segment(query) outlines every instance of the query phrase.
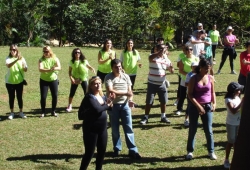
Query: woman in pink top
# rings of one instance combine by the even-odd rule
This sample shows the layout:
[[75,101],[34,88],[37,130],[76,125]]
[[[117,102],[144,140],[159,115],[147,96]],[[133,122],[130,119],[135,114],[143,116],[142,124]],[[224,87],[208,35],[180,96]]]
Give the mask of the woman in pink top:
[[[238,83],[244,86],[246,85],[246,81],[247,73],[250,72],[250,40],[248,41],[244,44],[246,49],[246,51],[242,52],[240,55],[240,73],[238,79]],[[244,94],[244,90],[243,88],[243,92]]]
[[236,36],[231,33],[235,30],[230,26],[228,26],[226,33],[226,34],[223,39],[224,43],[224,48],[219,69],[217,72],[217,74],[220,74],[222,68],[228,56],[229,56],[231,72],[231,74],[236,74],[236,72],[234,70],[234,65],[233,61],[236,57],[237,55],[235,49],[235,44],[239,43],[239,41],[236,37]]
[[187,147],[187,152],[186,159],[193,159],[193,154],[195,142],[195,137],[197,129],[199,116],[201,117],[202,123],[206,138],[207,144],[208,156],[212,159],[218,159],[214,153],[214,145],[212,125],[213,116],[213,112],[216,106],[216,100],[214,88],[214,81],[213,77],[208,74],[211,68],[210,63],[204,59],[200,59],[199,65],[196,69],[197,74],[192,77],[189,82],[188,87],[188,96],[190,100],[189,111],[189,129]]

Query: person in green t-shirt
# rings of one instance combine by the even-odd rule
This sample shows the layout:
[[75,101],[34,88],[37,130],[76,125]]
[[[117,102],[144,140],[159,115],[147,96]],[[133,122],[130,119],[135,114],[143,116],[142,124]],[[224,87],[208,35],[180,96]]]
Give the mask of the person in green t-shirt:
[[56,107],[57,103],[58,95],[58,83],[59,85],[58,76],[58,71],[61,70],[61,65],[59,60],[53,52],[50,46],[46,46],[44,47],[43,48],[43,56],[40,58],[38,63],[40,75],[40,90],[41,98],[40,102],[42,111],[41,118],[45,116],[45,111],[46,101],[48,90],[49,89],[50,89],[52,97],[52,104],[51,115],[56,117],[58,116],[55,112]]
[[126,42],[126,46],[125,48],[122,52],[120,58],[120,59],[122,63],[123,70],[124,70],[126,74],[128,74],[131,80],[132,84],[132,91],[133,89],[136,77],[138,67],[138,65],[140,69],[142,65],[141,63],[138,63],[141,59],[138,51],[134,49],[134,43],[132,39],[130,39]]
[[103,83],[104,81],[104,79],[107,74],[111,72],[111,68],[110,66],[111,60],[112,60],[116,58],[116,54],[115,51],[112,50],[112,41],[109,39],[107,39],[104,41],[103,48],[99,51],[98,56],[98,66],[97,77],[98,75],[101,79]]
[[218,45],[218,43],[219,41],[222,47],[223,45],[221,39],[220,34],[218,30],[215,29],[217,29],[217,25],[213,25],[213,26],[212,30],[209,31],[208,36],[209,37],[211,38],[212,44],[212,51],[213,61],[215,61],[215,52]]
[[17,46],[13,44],[14,45],[10,45],[10,50],[9,54],[6,58],[7,74],[5,75],[5,79],[6,87],[8,92],[9,100],[10,114],[7,118],[11,120],[15,117],[14,111],[14,107],[15,93],[16,93],[19,109],[19,117],[23,118],[27,118],[23,112],[23,98],[22,100],[23,92],[23,88],[24,74],[27,70],[27,64],[24,58],[19,51]]
[[88,77],[88,69],[89,69],[95,74],[96,74],[94,69],[95,68],[91,67],[86,58],[83,54],[79,48],[75,48],[74,50],[73,48],[72,55],[71,53],[72,58],[69,64],[69,76],[71,83],[70,92],[68,102],[68,106],[66,110],[67,112],[71,112],[72,108],[72,104],[73,98],[77,89],[79,84],[81,84],[84,94],[86,94]]

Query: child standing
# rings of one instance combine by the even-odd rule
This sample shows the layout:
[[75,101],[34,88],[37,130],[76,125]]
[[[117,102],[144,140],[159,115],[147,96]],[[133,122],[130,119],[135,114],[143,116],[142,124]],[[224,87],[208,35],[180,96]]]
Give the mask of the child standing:
[[241,90],[243,90],[244,86],[236,82],[232,82],[228,85],[227,90],[227,92],[225,96],[225,103],[227,110],[226,126],[227,132],[227,139],[228,141],[226,147],[226,155],[224,163],[224,168],[228,168],[229,170],[230,166],[229,157],[231,149],[234,145],[237,135],[240,122],[240,116],[241,118],[240,109],[241,107],[243,102],[243,98],[242,101],[239,96],[240,96]]

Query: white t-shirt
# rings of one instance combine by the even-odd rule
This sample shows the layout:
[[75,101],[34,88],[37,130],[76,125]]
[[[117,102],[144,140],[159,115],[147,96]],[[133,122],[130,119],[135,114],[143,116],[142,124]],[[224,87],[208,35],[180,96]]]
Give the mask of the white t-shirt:
[[191,44],[193,49],[193,55],[196,55],[194,56],[199,57],[201,51],[204,51],[204,47],[205,47],[203,42],[202,44],[202,41],[203,40],[198,40],[197,38],[192,36],[191,39],[193,41],[200,41],[201,43],[193,44]]
[[230,110],[227,105],[228,102],[232,103],[234,108],[238,106],[241,102],[241,99],[237,96],[234,98],[227,98],[225,99],[225,103],[227,110],[227,114],[226,123],[230,125],[239,125],[240,123],[240,121],[241,115],[239,110],[237,113],[233,114]]

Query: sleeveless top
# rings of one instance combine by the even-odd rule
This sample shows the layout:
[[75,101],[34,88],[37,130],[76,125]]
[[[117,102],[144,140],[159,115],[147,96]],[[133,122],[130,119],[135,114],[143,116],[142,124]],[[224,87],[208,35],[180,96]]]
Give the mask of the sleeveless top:
[[210,103],[212,100],[211,87],[212,89],[211,82],[211,78],[209,74],[208,77],[208,83],[205,85],[200,85],[197,80],[197,75],[193,75],[195,76],[195,83],[196,81],[194,88],[194,96],[193,94],[194,98],[198,101],[197,102],[201,104],[206,103]]

